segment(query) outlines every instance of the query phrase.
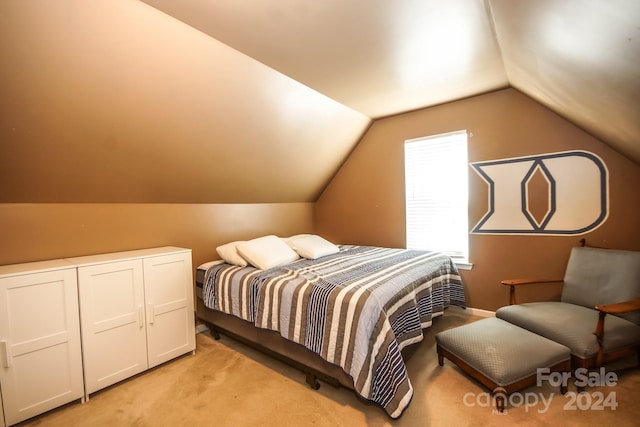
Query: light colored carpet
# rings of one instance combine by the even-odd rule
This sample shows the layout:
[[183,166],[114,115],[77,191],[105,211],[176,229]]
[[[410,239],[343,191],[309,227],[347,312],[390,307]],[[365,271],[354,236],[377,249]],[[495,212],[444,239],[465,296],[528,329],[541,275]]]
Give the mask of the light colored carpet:
[[[308,388],[302,373],[223,336],[220,341],[215,341],[206,333],[198,334],[196,354],[184,356],[155,369],[96,393],[84,404],[74,403],[21,424],[26,426],[343,426],[500,426],[516,424],[526,426],[583,426],[592,425],[621,427],[638,425],[640,418],[640,369],[631,365],[635,360],[616,367],[619,378],[614,387],[593,387],[571,408],[571,400],[549,385],[534,386],[522,391],[521,395],[529,400],[530,406],[514,401],[505,414],[497,414],[487,399],[487,390],[462,372],[448,360],[443,367],[438,367],[434,337],[436,333],[477,319],[457,309],[449,309],[443,318],[438,318],[408,363],[409,374],[414,388],[413,401],[399,420],[392,420],[378,407],[361,400],[351,391],[323,383],[318,392]],[[604,397],[615,394],[617,409],[595,410],[600,394]],[[534,397],[553,398],[547,409],[542,402],[534,403]],[[572,384],[569,392],[576,392]]]

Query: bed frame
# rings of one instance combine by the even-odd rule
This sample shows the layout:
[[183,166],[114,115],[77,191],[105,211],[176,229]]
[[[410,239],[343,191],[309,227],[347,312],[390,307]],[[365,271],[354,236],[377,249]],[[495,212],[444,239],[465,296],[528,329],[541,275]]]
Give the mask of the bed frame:
[[[207,308],[202,299],[198,296],[196,310],[197,318],[208,326],[214,339],[219,341],[221,333],[285,363],[305,373],[307,384],[316,391],[320,386],[319,379],[335,387],[341,386],[354,390],[353,378],[338,366],[326,361],[316,354],[301,345],[282,337],[278,332],[266,329],[259,328],[241,318],[218,311]],[[408,361],[418,347],[417,343],[406,347],[402,350],[403,360]]]
[[316,390],[320,387],[319,379],[336,387],[343,386],[354,390],[353,379],[339,367],[326,361],[301,345],[283,338],[278,332],[259,328],[241,318],[218,311],[207,308],[201,298],[197,298],[197,305],[196,309],[197,317],[209,327],[211,334],[215,340],[219,340],[221,333],[283,362],[303,372],[306,376],[306,381],[310,387]]

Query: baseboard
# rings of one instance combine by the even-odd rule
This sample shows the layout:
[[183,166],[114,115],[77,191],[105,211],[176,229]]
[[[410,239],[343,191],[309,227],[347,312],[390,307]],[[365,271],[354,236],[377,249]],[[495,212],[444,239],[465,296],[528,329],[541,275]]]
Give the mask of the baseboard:
[[470,313],[470,314],[482,317],[495,317],[495,312],[482,309],[472,308],[467,308],[467,309]]
[[[463,312],[470,315],[482,317],[495,317],[495,312],[482,309],[474,308],[467,307],[466,309],[459,309]],[[450,306],[450,308],[459,308],[456,306]]]

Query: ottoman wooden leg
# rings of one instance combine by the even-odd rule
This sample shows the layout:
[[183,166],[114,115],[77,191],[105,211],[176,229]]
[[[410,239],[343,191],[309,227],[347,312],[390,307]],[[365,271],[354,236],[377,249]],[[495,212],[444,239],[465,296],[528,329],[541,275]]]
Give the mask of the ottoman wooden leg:
[[501,413],[504,412],[506,404],[505,399],[505,394],[501,393],[499,394],[494,396],[496,402],[496,406],[497,410]]

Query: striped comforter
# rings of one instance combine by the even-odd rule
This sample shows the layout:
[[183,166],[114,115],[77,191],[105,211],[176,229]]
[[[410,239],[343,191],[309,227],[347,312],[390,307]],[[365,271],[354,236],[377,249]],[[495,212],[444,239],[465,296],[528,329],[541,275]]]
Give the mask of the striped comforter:
[[399,417],[410,402],[413,391],[401,353],[402,347],[423,340],[422,328],[430,326],[433,318],[441,314],[448,305],[465,306],[465,298],[459,274],[454,264],[448,256],[434,252],[359,246],[341,246],[341,252],[314,260],[303,259],[287,265],[266,270],[222,264],[212,266],[207,272],[203,288],[203,299],[207,307],[240,317],[260,327],[279,331],[283,337],[303,345],[326,360],[343,368],[353,379],[356,392],[363,397],[380,404],[393,419]]

